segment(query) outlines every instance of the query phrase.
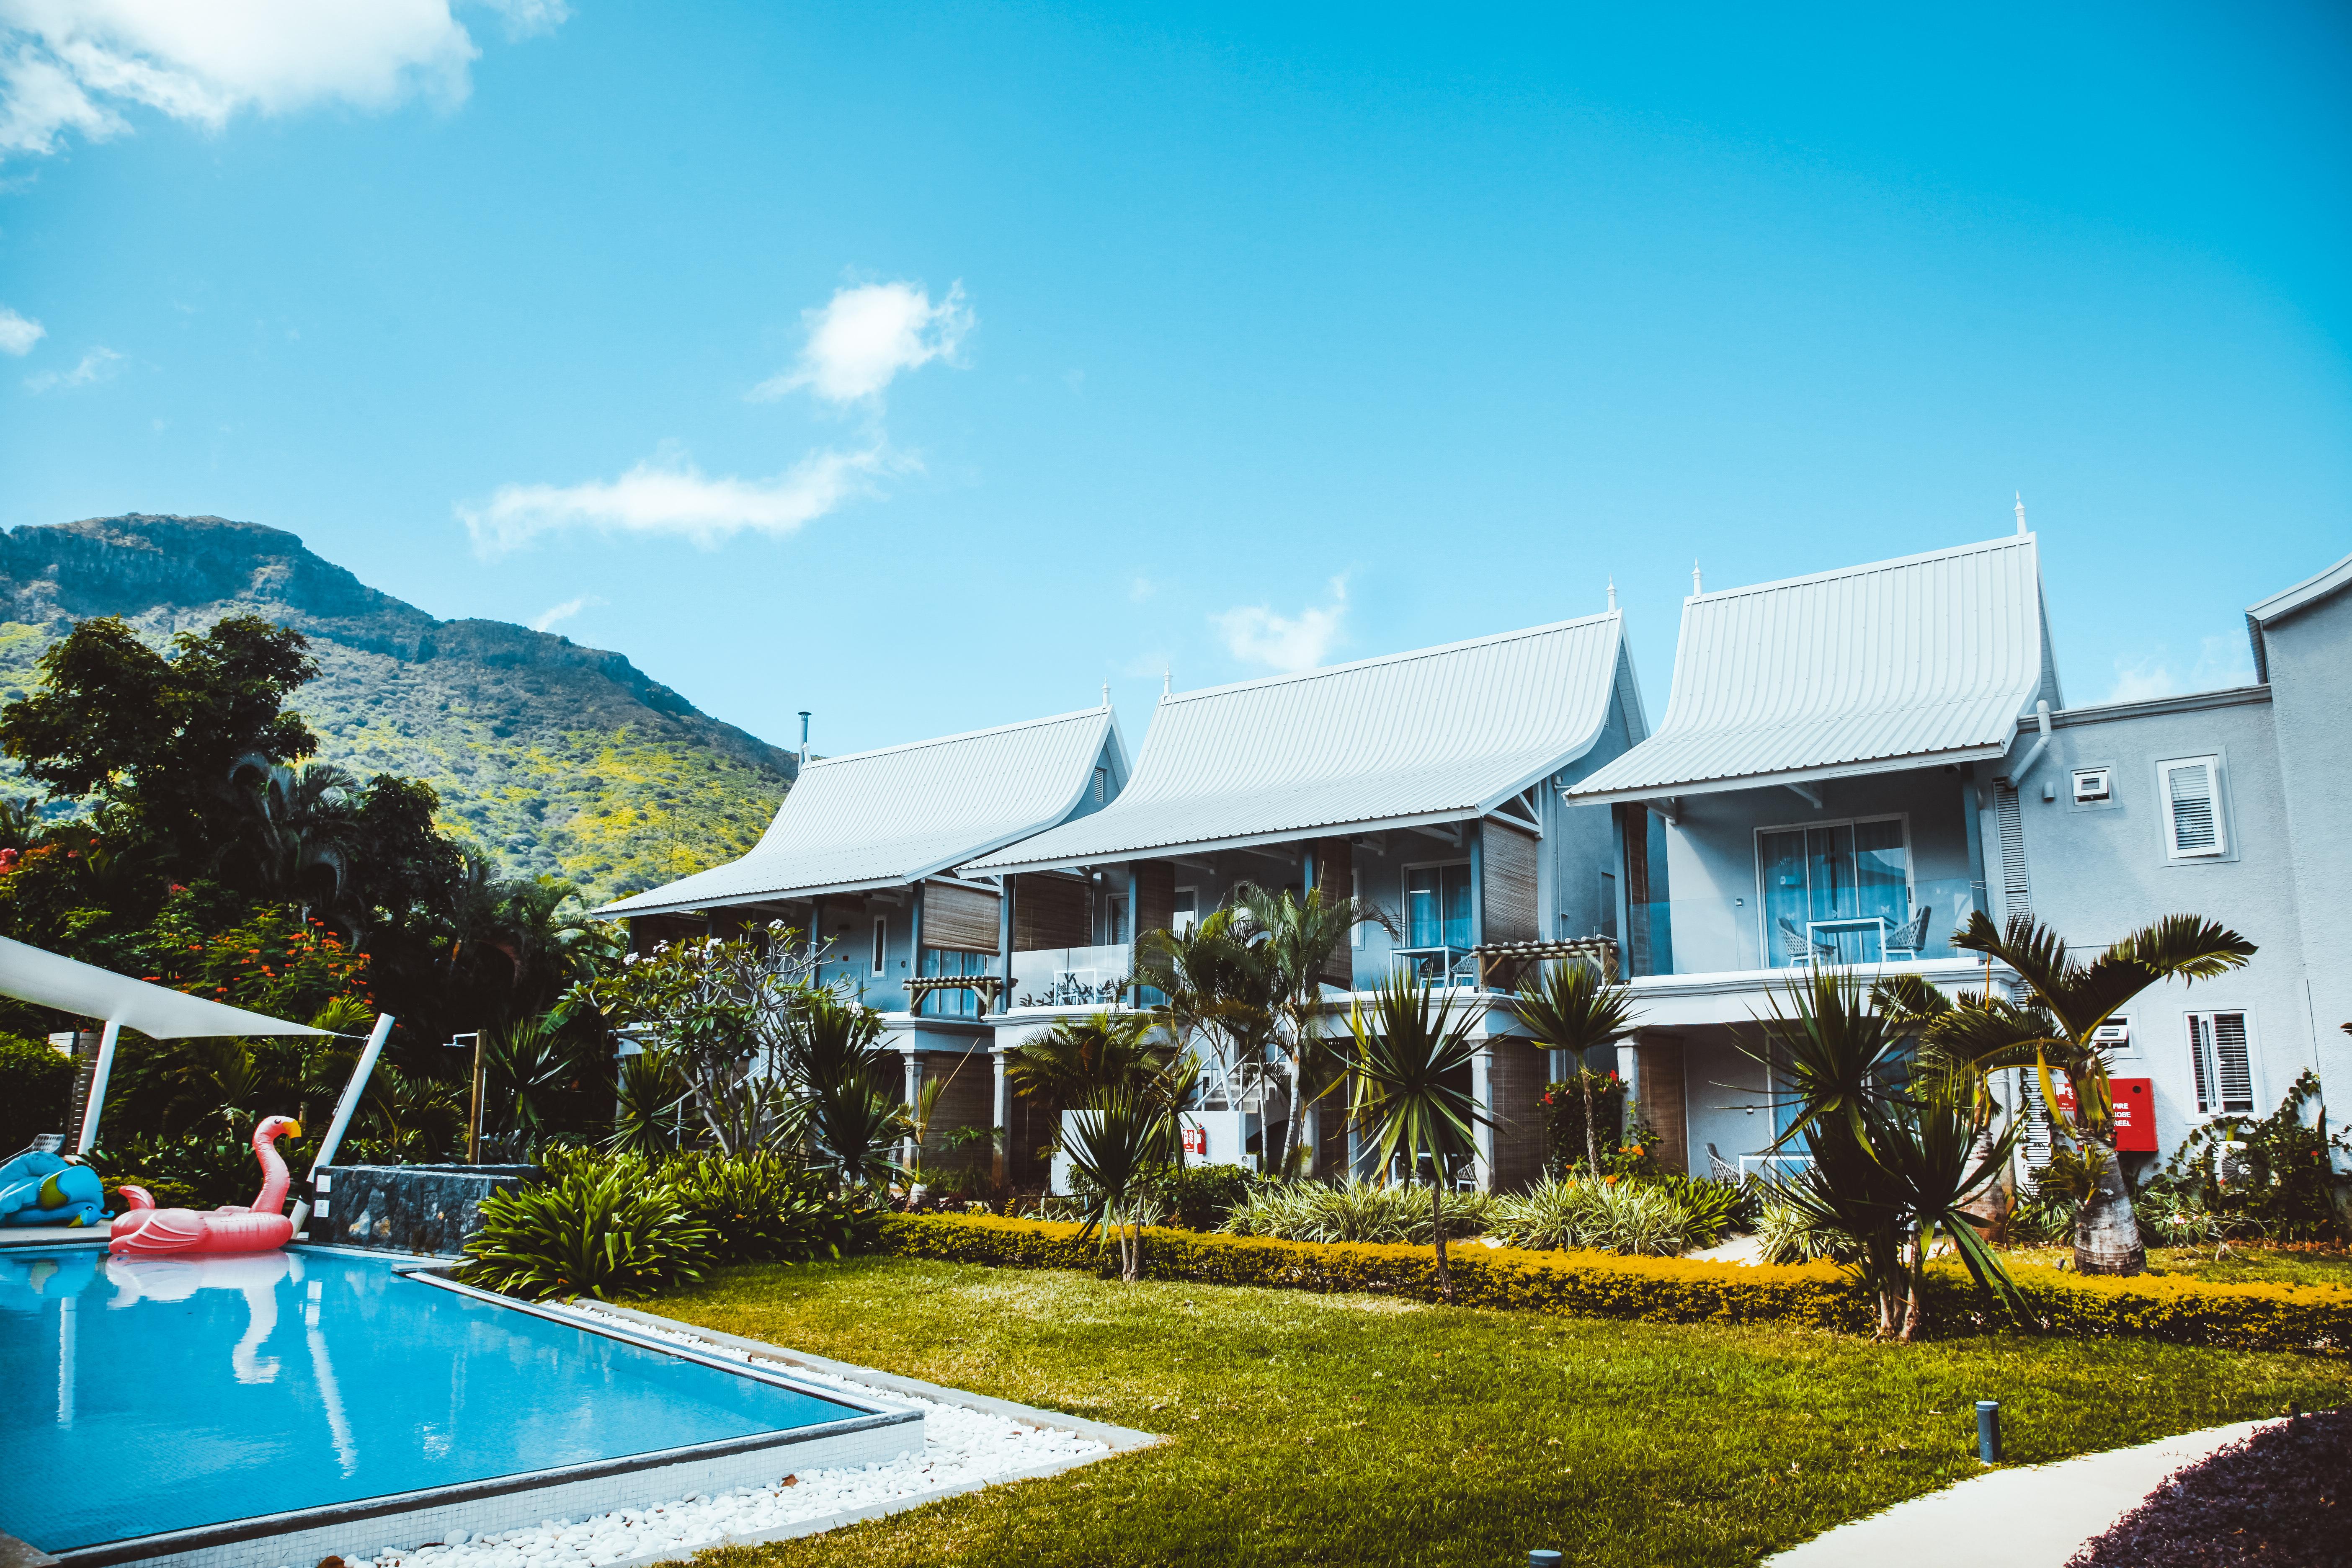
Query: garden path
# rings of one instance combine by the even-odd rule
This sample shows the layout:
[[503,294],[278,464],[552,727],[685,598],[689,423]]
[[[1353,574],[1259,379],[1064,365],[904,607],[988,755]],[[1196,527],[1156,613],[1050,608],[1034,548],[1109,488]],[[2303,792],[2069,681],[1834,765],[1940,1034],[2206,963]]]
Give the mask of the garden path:
[[2232,1424],[2047,1465],[2000,1468],[1843,1526],[1766,1560],[1766,1568],[1880,1568],[1895,1562],[1906,1568],[1980,1568],[1990,1563],[2008,1568],[2061,1568],[2076,1550],[2138,1505],[2171,1474],[2273,1422]]

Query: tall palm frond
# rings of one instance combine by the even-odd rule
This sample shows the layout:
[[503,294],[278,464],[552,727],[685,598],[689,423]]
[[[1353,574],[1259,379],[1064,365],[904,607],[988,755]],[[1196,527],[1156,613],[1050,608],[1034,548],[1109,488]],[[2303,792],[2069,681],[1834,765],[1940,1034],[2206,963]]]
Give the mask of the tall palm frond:
[[1617,981],[1594,962],[1583,959],[1543,964],[1524,979],[1511,1002],[1512,1011],[1539,1044],[1570,1053],[1576,1059],[1583,1095],[1589,1169],[1598,1175],[1600,1157],[1590,1074],[1585,1057],[1592,1049],[1611,1045],[1631,1033],[1634,1020],[1632,988]]
[[1415,1167],[1424,1156],[1431,1162],[1433,1229],[1441,1293],[1450,1304],[1454,1299],[1439,1209],[1450,1163],[1475,1152],[1476,1127],[1494,1123],[1458,1081],[1475,1055],[1469,1017],[1454,1018],[1451,996],[1433,1002],[1430,988],[1402,973],[1392,973],[1375,994],[1370,1014],[1360,1003],[1351,1008],[1349,1020],[1351,1047],[1346,1065],[1352,1081],[1349,1114],[1361,1133],[1371,1141],[1383,1172],[1401,1151]]

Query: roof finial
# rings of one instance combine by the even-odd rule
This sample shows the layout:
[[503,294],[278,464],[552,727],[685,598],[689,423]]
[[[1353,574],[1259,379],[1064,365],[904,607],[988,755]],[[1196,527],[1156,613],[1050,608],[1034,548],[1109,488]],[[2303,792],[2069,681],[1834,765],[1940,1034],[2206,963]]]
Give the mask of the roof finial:
[[1608,609],[1613,613],[1617,608],[1617,601],[1613,580],[1613,574],[1608,580],[1607,598]]
[[1172,691],[1172,664],[1163,668],[1163,698],[1171,695]]
[[2021,489],[2016,493],[2015,517],[2016,516],[2016,532],[2021,536],[2026,534],[2028,531],[2024,508],[2021,498]]
[[1102,686],[1102,706],[1108,710],[1111,705],[1110,684],[1106,680]]
[[1704,592],[1699,561],[1695,557],[1693,572],[1693,594],[1696,597]]

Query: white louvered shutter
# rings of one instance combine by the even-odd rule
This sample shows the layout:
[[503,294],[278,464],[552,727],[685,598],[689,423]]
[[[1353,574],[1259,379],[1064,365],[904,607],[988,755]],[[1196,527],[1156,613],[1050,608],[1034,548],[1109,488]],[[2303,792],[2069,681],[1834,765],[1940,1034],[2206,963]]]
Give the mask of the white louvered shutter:
[[2163,763],[2168,854],[2175,858],[2219,856],[2227,850],[2215,765],[2212,758],[2198,758]]
[[2202,1115],[2251,1114],[2255,1109],[2249,1037],[2243,1012],[2188,1015],[2198,1111]]
[[2031,913],[2031,897],[2019,795],[2013,784],[2005,780],[1994,782],[1994,796],[1999,839],[2004,918]]

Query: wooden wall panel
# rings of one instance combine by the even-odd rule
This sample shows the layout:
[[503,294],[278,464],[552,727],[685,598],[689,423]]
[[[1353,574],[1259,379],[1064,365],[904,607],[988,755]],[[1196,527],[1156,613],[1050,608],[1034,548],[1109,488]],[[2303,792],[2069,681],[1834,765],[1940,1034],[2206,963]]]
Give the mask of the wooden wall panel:
[[1644,1034],[1636,1042],[1636,1105],[1639,1117],[1657,1136],[1658,1146],[1654,1152],[1660,1166],[1673,1173],[1689,1173],[1685,1047],[1680,1039]]
[[[1349,898],[1353,893],[1352,847],[1346,837],[1331,837],[1316,840],[1314,847],[1316,885],[1323,889],[1326,902]],[[1350,940],[1343,940],[1334,950],[1321,977],[1328,983],[1346,988],[1353,984],[1353,945]]]
[[1136,864],[1135,871],[1138,910],[1133,933],[1138,936],[1151,931],[1170,929],[1174,918],[1175,868],[1171,862],[1161,860],[1147,860]]
[[922,1143],[924,1163],[941,1166],[961,1165],[989,1171],[993,1165],[993,1150],[985,1142],[951,1150],[948,1142],[950,1134],[965,1127],[991,1128],[993,1117],[993,1063],[987,1047],[977,1044],[966,1053],[930,1051],[921,1057],[925,1085],[937,1081],[943,1085]]
[[1539,933],[1538,890],[1538,839],[1532,834],[1489,818],[1483,827],[1484,939],[1487,943],[1535,941]]
[[1018,877],[1014,896],[1014,947],[1019,952],[1090,945],[1092,942],[1087,885],[1075,878],[1045,873],[1033,873]]
[[992,891],[935,881],[923,884],[922,943],[927,947],[972,952],[994,953],[997,950],[1000,931],[999,895]]
[[1541,1098],[1546,1087],[1548,1054],[1528,1041],[1507,1037],[1493,1040],[1488,1076],[1491,1115],[1495,1118],[1493,1189],[1499,1192],[1523,1191],[1539,1181],[1544,1172],[1546,1131]]

